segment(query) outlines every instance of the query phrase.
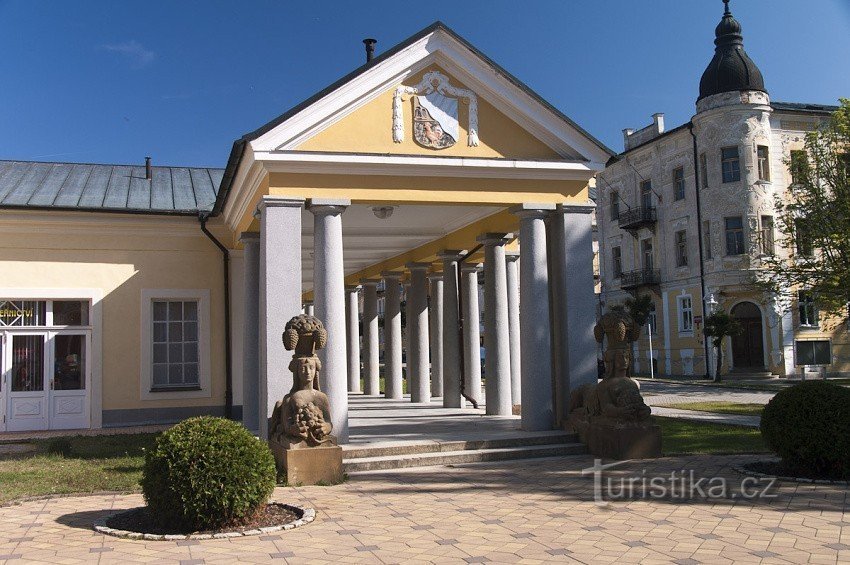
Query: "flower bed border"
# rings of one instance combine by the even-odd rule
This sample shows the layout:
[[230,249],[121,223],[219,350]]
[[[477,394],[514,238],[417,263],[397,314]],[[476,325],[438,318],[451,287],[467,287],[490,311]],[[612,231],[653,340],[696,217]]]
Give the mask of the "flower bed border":
[[849,487],[850,481],[844,480],[815,479],[803,477],[783,476],[756,471],[748,468],[747,465],[754,463],[773,463],[778,462],[775,460],[757,460],[746,464],[732,465],[732,469],[742,474],[764,478],[774,478],[779,480],[807,484],[831,485]]
[[296,514],[298,519],[284,524],[245,530],[219,532],[212,534],[153,534],[113,528],[106,525],[109,520],[121,514],[137,510],[134,508],[120,511],[103,517],[97,520],[93,525],[94,530],[103,534],[126,539],[152,541],[210,540],[252,536],[274,533],[285,530],[290,530],[315,521],[316,511],[311,508],[273,502],[268,504],[279,506]]

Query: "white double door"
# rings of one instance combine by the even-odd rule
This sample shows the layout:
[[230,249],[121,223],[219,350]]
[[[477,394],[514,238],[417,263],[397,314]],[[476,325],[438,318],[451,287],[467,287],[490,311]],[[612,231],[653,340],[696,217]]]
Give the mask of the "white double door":
[[89,359],[91,336],[89,331],[71,330],[43,331],[16,330],[0,332],[0,367],[2,374],[0,381],[0,412],[3,416],[0,431],[28,431],[54,429],[82,429],[90,427],[90,402],[91,370]]

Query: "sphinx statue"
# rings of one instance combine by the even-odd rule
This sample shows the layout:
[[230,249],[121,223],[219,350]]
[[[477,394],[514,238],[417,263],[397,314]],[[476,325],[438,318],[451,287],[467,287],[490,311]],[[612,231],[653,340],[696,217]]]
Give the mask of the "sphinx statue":
[[288,368],[293,374],[293,386],[289,393],[275,405],[269,428],[269,441],[286,449],[294,449],[336,444],[336,439],[331,435],[330,408],[328,397],[320,390],[319,379],[322,364],[315,352],[327,344],[327,333],[321,321],[313,316],[303,314],[293,318],[286,324],[283,336],[284,347],[288,350],[295,350]]
[[594,328],[595,340],[608,346],[604,350],[605,374],[600,382],[593,384],[585,384],[572,391],[570,396],[568,424],[588,446],[591,453],[599,457],[618,459],[629,459],[659,457],[661,453],[661,443],[660,428],[650,420],[651,410],[641,396],[639,382],[631,378],[631,343],[638,338],[640,328],[626,312],[614,310],[603,315]]

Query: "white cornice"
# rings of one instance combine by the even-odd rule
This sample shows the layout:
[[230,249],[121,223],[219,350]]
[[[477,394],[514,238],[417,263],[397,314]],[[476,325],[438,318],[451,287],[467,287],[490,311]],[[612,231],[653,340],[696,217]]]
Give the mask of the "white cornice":
[[380,175],[435,176],[440,177],[569,180],[586,181],[603,168],[604,164],[569,161],[551,161],[420,156],[364,155],[337,153],[313,153],[274,151],[270,152],[255,152],[254,158],[269,172]]

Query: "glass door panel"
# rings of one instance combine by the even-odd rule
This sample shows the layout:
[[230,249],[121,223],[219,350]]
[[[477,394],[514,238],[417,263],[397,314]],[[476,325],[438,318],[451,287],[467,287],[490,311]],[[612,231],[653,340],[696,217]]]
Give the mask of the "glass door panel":
[[47,395],[45,361],[45,350],[46,334],[37,333],[33,334],[11,334],[5,343],[9,349],[6,353],[7,365],[9,369],[8,376],[11,382],[8,394],[7,430],[14,431],[42,430],[47,428]]
[[54,429],[73,429],[89,427],[89,399],[86,391],[88,387],[89,373],[88,353],[90,345],[89,333],[62,332],[52,334],[50,351],[51,365],[49,428]]

